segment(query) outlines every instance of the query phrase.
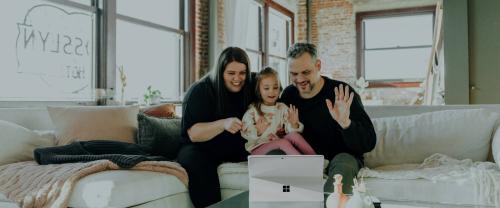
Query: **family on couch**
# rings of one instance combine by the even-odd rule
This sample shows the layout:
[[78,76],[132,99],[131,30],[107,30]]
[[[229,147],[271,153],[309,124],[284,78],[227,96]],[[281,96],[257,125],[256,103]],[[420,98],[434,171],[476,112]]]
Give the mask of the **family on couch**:
[[[189,192],[194,207],[205,207],[221,200],[219,179],[216,167],[225,162],[238,162],[245,161],[249,153],[244,144],[256,142],[243,138],[248,127],[255,125],[255,135],[260,136],[269,128],[274,128],[279,132],[272,132],[269,142],[275,142],[279,136],[289,133],[290,143],[283,143],[273,146],[286,151],[292,145],[305,153],[315,153],[323,155],[330,161],[327,171],[328,178],[324,188],[325,193],[333,191],[333,175],[338,174],[344,175],[343,187],[345,193],[350,193],[353,179],[363,165],[363,154],[372,150],[377,142],[373,124],[364,109],[358,94],[346,83],[328,78],[320,75],[321,65],[315,45],[307,43],[295,43],[289,50],[287,54],[292,85],[286,87],[280,97],[280,101],[286,109],[280,119],[282,124],[287,123],[291,125],[289,129],[270,126],[272,119],[257,119],[254,124],[244,124],[242,119],[249,106],[260,96],[261,104],[257,112],[263,111],[270,106],[276,106],[277,97],[276,92],[281,86],[266,86],[274,91],[267,97],[263,97],[265,90],[256,85],[256,79],[263,78],[263,74],[255,76],[250,70],[249,58],[242,49],[234,47],[226,48],[220,55],[215,69],[190,87],[184,98],[181,128],[181,135],[184,139],[184,144],[178,154],[178,161],[187,171],[189,178]],[[271,147],[264,151],[254,152],[261,154],[268,153]],[[302,137],[292,132],[302,130]],[[299,119],[304,129],[300,128]]]

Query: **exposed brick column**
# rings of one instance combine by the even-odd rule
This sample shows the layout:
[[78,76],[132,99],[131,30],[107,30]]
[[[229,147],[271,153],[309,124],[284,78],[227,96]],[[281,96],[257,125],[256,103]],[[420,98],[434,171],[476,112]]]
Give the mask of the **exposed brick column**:
[[297,20],[298,21],[297,26],[298,27],[297,30],[298,31],[297,38],[297,42],[307,42],[307,0],[299,0],[297,4],[298,9]]
[[[356,66],[356,43],[355,16],[352,3],[348,0],[313,0],[310,5],[311,9],[311,42],[317,45],[320,59],[322,60],[322,73],[328,76],[331,76],[336,79],[347,81],[355,78]],[[307,41],[307,11],[306,4],[307,0],[300,0],[298,3],[299,8],[298,41],[303,42]]]
[[201,78],[208,70],[208,44],[209,38],[208,40],[209,32],[209,0],[195,0],[195,23],[196,36],[194,41],[195,47],[195,79],[197,80]]
[[225,24],[224,19],[224,0],[216,0],[218,1],[217,16],[217,25],[218,41],[218,45],[221,50],[225,47],[225,36],[224,29],[225,31],[224,24]]

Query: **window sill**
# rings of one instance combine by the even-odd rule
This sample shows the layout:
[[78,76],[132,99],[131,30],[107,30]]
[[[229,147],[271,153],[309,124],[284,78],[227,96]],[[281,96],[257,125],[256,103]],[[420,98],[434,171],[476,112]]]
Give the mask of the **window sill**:
[[369,86],[366,88],[418,88],[423,83],[421,82],[369,82]]

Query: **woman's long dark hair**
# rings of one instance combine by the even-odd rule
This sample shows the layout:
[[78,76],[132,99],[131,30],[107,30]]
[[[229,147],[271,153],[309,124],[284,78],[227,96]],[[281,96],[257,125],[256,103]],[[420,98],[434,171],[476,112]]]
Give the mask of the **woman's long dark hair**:
[[260,89],[260,85],[262,81],[262,79],[269,77],[273,77],[277,79],[280,91],[282,90],[281,85],[279,80],[279,76],[277,71],[270,67],[266,67],[258,73],[256,80],[255,93],[256,97],[254,102],[253,103],[253,104],[257,111],[259,115],[263,115],[261,108],[263,101],[262,94],[261,96]]
[[216,67],[208,75],[212,83],[217,102],[216,105],[216,116],[219,117],[225,116],[224,113],[224,106],[227,101],[228,93],[224,81],[223,74],[228,64],[235,61],[244,64],[246,67],[246,76],[243,87],[241,91],[243,94],[243,112],[246,108],[251,102],[253,97],[253,90],[251,84],[252,83],[250,71],[250,65],[248,56],[245,51],[240,48],[236,47],[229,47],[223,50],[219,56]]

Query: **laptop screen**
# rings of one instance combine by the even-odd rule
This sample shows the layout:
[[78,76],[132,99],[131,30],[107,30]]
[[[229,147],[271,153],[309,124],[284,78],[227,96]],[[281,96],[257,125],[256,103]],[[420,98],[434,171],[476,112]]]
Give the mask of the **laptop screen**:
[[260,155],[258,156],[249,156],[248,160],[249,172],[249,202],[279,202],[324,201],[323,190],[323,165],[324,157],[321,155]]

